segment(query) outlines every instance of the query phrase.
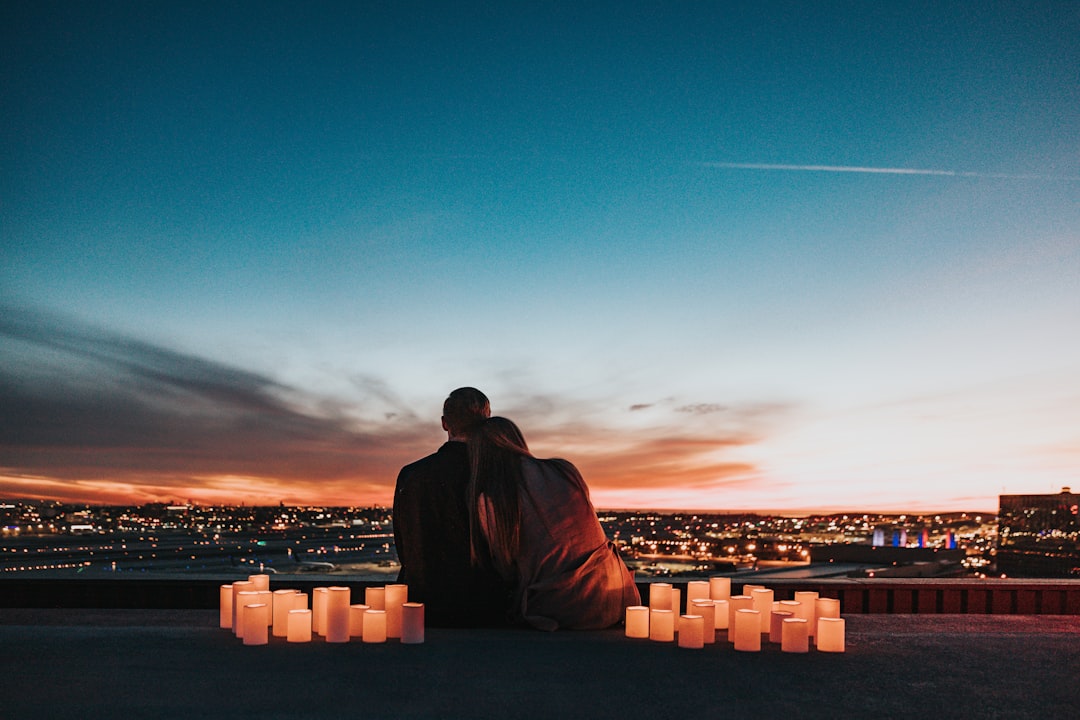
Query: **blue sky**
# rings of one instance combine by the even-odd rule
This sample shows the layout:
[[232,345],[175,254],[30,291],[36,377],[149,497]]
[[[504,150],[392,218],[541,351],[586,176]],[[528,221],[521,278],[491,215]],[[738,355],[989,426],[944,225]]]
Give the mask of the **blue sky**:
[[566,457],[581,467],[599,505],[698,508],[993,509],[1000,492],[1053,492],[1080,479],[1080,7],[1075,3],[456,3],[99,3],[7,3],[2,13],[0,135],[0,383],[12,400],[0,414],[0,495],[100,499],[190,498],[199,501],[388,502],[398,466],[437,447],[440,402],[452,387],[475,384],[490,395],[495,412],[517,419],[538,455]]

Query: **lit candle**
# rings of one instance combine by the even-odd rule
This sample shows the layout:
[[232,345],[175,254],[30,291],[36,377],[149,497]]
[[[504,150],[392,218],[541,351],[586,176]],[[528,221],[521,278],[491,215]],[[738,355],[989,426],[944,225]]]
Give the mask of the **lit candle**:
[[385,593],[384,597],[387,623],[387,638],[400,638],[402,634],[402,607],[407,600],[407,585],[401,584],[390,584],[385,587]]
[[625,621],[625,636],[631,638],[649,638],[649,608],[646,606],[630,606],[626,608]]
[[736,629],[736,622],[737,612],[742,609],[752,609],[753,600],[750,596],[742,595],[731,596],[728,605],[729,612],[728,623],[728,642],[735,643]]
[[711,600],[728,600],[731,596],[731,579],[727,577],[712,577],[709,579],[710,595]]
[[704,617],[700,615],[695,615],[687,614],[682,616],[680,623],[680,629],[678,643],[678,647],[693,649],[699,649],[703,648],[704,642],[703,634],[704,622]]
[[424,642],[425,638],[424,606],[422,603],[406,602],[401,606],[402,616],[402,621],[401,643],[406,644],[419,644]]
[[752,598],[753,608],[760,613],[761,624],[760,633],[769,633],[771,628],[771,618],[772,606],[774,599],[774,593],[772,589],[761,587],[756,587],[750,593]]
[[649,639],[660,642],[670,642],[674,641],[674,612],[669,609],[650,609],[650,621],[649,623],[650,631]]
[[700,615],[704,618],[703,627],[703,642],[706,644],[715,644],[715,621],[716,607],[714,601],[707,599],[697,599],[692,602],[692,607],[688,609],[688,614]]
[[273,592],[273,627],[272,634],[276,637],[286,637],[288,628],[288,614],[294,607],[294,595],[299,592],[294,589],[281,589]]
[[312,625],[313,633],[323,636],[325,635],[325,626],[326,602],[329,592],[328,587],[317,587],[313,589],[312,602],[312,608],[313,612],[312,621]]
[[268,645],[268,637],[269,619],[271,614],[269,605],[265,603],[256,603],[243,606],[242,618],[244,623],[243,640],[243,645]]
[[363,633],[363,626],[364,614],[366,610],[371,609],[366,604],[355,604],[350,606],[349,611],[350,624],[349,625],[349,631],[350,637],[362,637]]
[[269,590],[269,575],[265,574],[259,574],[255,575],[250,575],[247,580],[254,583],[254,590]]
[[710,587],[708,581],[691,581],[687,583],[686,597],[687,609],[689,610],[694,600],[705,599],[710,599]]
[[240,629],[238,619],[239,612],[238,601],[238,596],[240,592],[255,590],[254,585],[251,581],[234,581],[231,586],[233,595],[232,604],[232,618],[231,627],[235,635],[240,636]]
[[220,628],[232,629],[233,614],[232,607],[233,599],[232,584],[227,585],[221,585],[219,591],[219,624]]
[[814,591],[798,591],[794,593],[794,601],[801,603],[801,607],[795,616],[807,620],[808,626],[808,635],[812,637],[814,634],[816,626],[815,603],[818,597],[818,592]]
[[682,606],[681,597],[681,589],[672,587],[671,594],[671,609],[673,613],[673,623],[675,633],[679,632],[680,626],[681,610]]
[[752,595],[753,590],[761,589],[765,589],[765,586],[756,584],[743,584],[741,595],[753,596]]
[[349,607],[351,598],[351,590],[347,587],[336,586],[327,588],[324,622],[326,641],[332,643],[343,643],[349,641],[350,631]]
[[259,597],[259,602],[266,604],[268,609],[267,617],[268,629],[273,623],[273,617],[272,613],[273,603],[273,593],[268,590],[261,590],[256,591]]
[[310,642],[312,638],[312,611],[308,609],[293,609],[288,614],[288,620],[287,641],[291,643],[296,642]]
[[383,643],[387,640],[386,631],[386,614],[385,610],[369,609],[365,611],[362,641],[365,643]]
[[738,651],[755,652],[761,650],[761,634],[760,630],[761,622],[759,611],[751,609],[741,609],[736,612],[735,625],[734,649]]
[[840,618],[840,600],[832,598],[818,598],[815,602],[815,614],[818,619],[823,617],[828,618]]
[[714,600],[715,629],[720,630],[726,630],[729,625],[729,617],[730,613],[729,609],[730,599],[722,599],[720,600]]
[[309,609],[308,604],[308,594],[306,593],[297,592],[294,597],[292,609],[306,610]]
[[775,610],[770,613],[771,626],[770,624],[769,642],[780,644],[782,642],[783,622],[785,619],[793,617],[793,613],[786,611]]
[[237,593],[234,601],[235,621],[233,630],[238,638],[243,639],[246,628],[244,617],[244,607],[251,604],[255,604],[260,602],[260,594],[256,591],[244,590]]
[[845,621],[841,618],[823,617],[818,619],[818,624],[816,642],[817,649],[822,652],[844,653],[845,649]]
[[781,649],[784,652],[795,653],[805,653],[809,651],[808,628],[808,622],[803,618],[797,618],[793,617],[784,619],[782,626]]
[[385,610],[385,587],[380,586],[378,587],[367,587],[365,590],[365,597],[364,604],[368,605],[371,609],[380,610]]
[[672,590],[672,585],[668,583],[651,583],[649,586],[649,609],[672,610],[671,598]]

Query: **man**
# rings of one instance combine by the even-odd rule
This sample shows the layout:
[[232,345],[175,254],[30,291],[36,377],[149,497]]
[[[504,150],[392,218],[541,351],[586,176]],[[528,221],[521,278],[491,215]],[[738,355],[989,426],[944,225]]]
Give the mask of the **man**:
[[507,589],[492,569],[474,566],[470,558],[470,527],[467,497],[470,469],[466,443],[470,430],[490,416],[490,404],[487,397],[475,388],[466,387],[453,390],[443,404],[442,426],[449,438],[437,452],[404,467],[397,478],[393,514],[396,547],[401,566],[398,582],[408,584],[410,601],[424,602],[426,623],[432,626],[472,626],[505,624],[508,599]]

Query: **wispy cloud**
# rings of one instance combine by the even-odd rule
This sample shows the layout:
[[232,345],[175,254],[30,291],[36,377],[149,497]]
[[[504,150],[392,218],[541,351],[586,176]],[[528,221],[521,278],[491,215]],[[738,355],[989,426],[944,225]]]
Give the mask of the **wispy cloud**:
[[704,167],[736,170],[806,172],[849,173],[936,176],[1024,180],[1057,181],[1080,181],[1080,176],[1045,174],[1024,174],[979,172],[939,169],[859,166],[847,166],[800,164],[779,164],[736,162],[701,162],[697,164]]

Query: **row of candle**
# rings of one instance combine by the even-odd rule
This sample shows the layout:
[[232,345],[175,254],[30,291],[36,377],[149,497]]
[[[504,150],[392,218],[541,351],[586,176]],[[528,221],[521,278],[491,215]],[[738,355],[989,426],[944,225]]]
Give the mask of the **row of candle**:
[[308,595],[294,589],[269,590],[269,575],[252,575],[246,580],[220,586],[219,623],[221,628],[230,629],[247,645],[268,645],[270,635],[286,638],[288,642],[310,642],[314,634],[324,637],[328,643],[345,643],[358,636],[364,643],[383,643],[389,638],[398,638],[402,643],[415,644],[424,642],[424,605],[407,601],[408,587],[401,584],[365,588],[365,603],[351,604],[351,589],[346,587],[318,587],[313,590],[312,607],[308,609]]
[[673,642],[678,632],[680,647],[699,648],[715,642],[716,630],[727,630],[727,641],[742,651],[760,651],[762,636],[767,635],[770,642],[779,643],[784,652],[808,652],[810,638],[815,636],[817,649],[824,652],[845,652],[845,623],[839,614],[839,600],[819,597],[817,592],[797,591],[792,601],[775,601],[773,590],[759,585],[744,585],[742,595],[730,595],[730,578],[712,578],[708,581],[694,581],[687,584],[687,613],[680,616],[681,590],[667,583],[650,583],[649,606],[633,606],[626,609],[626,636],[633,638],[646,638],[662,642]]

